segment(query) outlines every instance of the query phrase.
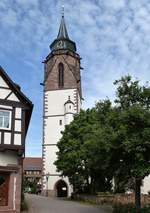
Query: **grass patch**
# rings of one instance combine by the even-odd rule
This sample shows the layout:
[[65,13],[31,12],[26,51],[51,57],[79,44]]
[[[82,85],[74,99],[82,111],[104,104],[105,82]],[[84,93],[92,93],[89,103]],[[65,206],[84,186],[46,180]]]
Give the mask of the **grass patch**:
[[[113,207],[113,213],[136,213],[135,206],[134,204],[125,204],[127,205],[121,204],[114,204]],[[148,205],[146,206],[141,209],[141,213],[150,213],[150,205]]]

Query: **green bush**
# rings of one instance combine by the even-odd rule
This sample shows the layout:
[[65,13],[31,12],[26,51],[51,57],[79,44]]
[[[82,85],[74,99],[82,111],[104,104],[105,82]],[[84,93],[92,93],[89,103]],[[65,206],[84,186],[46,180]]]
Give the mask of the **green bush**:
[[26,201],[27,200],[23,200],[21,203],[21,211],[28,211],[28,205]]
[[142,213],[150,213],[150,205],[145,206],[142,210]]
[[21,211],[27,211],[28,209],[28,205],[26,200],[25,197],[24,193],[22,191],[21,197],[22,195],[21,202]]
[[[131,204],[125,204],[127,205],[119,204],[114,204],[113,209],[113,213],[136,213],[135,209],[135,205]],[[141,209],[141,213],[150,213],[150,205],[148,205],[146,206]]]

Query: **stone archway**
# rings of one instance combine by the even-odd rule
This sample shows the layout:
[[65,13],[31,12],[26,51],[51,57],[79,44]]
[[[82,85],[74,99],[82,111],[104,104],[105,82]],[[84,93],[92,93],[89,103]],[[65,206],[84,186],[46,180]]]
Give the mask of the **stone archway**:
[[55,193],[57,197],[67,197],[68,195],[68,188],[67,184],[64,180],[60,180],[56,182],[55,187],[55,192],[57,193]]

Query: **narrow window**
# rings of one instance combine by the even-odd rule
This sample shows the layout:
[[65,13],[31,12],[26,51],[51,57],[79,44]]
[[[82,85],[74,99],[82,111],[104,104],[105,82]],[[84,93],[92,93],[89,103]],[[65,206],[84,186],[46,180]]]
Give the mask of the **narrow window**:
[[59,124],[62,125],[62,120],[61,121],[60,119]]
[[10,111],[4,110],[0,110],[0,128],[9,129],[10,129]]
[[61,62],[58,66],[58,78],[59,82],[57,83],[59,83],[59,87],[63,87],[64,85],[64,66]]
[[71,105],[70,104],[69,109],[71,109]]

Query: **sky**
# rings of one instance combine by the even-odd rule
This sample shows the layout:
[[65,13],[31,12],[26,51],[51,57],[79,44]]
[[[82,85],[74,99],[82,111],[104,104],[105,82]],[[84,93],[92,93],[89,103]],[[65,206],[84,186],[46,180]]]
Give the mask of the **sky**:
[[41,156],[42,142],[42,121],[43,89],[40,83],[43,82],[44,67],[42,62],[50,51],[49,46],[56,37],[58,32],[61,18],[61,5],[64,4],[65,8],[65,18],[69,36],[72,40],[76,42],[78,52],[82,58],[82,66],[85,70],[81,70],[82,82],[82,87],[84,100],[82,108],[89,108],[94,106],[95,102],[108,97],[113,101],[115,94],[115,89],[113,82],[123,76],[129,74],[138,79],[143,83],[150,80],[150,0],[66,0],[62,1],[54,0],[0,0],[0,64],[6,71],[13,81],[20,85],[23,91],[26,95],[34,104],[34,109],[26,141],[26,156]]

